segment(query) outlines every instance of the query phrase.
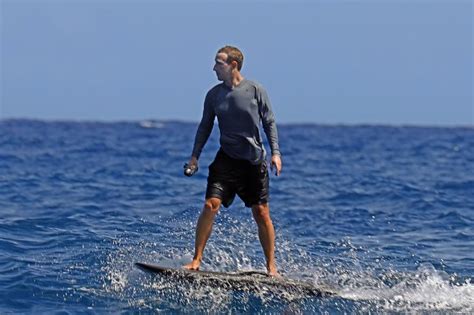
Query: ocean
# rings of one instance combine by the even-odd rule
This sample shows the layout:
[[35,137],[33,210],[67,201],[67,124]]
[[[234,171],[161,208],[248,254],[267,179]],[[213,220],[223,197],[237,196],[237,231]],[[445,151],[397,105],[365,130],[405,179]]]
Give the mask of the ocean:
[[[134,267],[134,262],[143,261],[178,267],[192,259],[196,220],[202,208],[209,165],[218,149],[218,131],[216,126],[201,156],[199,173],[190,178],[183,176],[183,164],[189,160],[197,124],[176,121],[92,122],[17,120],[0,120],[0,314],[137,313],[280,313],[291,314],[396,313],[473,313],[474,306],[474,131],[472,127],[361,126],[279,124],[283,166],[281,177],[271,176],[270,208],[276,231],[276,260],[281,275],[331,288],[339,294],[331,297],[312,297],[285,290],[236,290],[151,276]],[[264,259],[250,210],[238,198],[230,208],[222,208],[217,217],[201,269],[214,271],[265,270]]]

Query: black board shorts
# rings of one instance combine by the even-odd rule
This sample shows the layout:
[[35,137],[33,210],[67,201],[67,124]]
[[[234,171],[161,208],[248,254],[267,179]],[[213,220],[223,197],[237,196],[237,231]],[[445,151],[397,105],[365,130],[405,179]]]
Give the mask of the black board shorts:
[[267,203],[269,199],[269,178],[266,160],[257,165],[252,165],[249,161],[236,159],[229,157],[221,148],[217,153],[215,159],[210,165],[209,170],[208,182],[206,192],[206,200],[213,197],[220,199],[226,208],[231,205],[236,195],[240,197],[247,207],[254,205],[263,204]]

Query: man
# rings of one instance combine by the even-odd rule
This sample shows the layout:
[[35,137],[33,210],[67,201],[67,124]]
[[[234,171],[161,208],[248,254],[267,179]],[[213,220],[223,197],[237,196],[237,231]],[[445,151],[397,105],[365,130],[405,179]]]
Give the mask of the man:
[[226,207],[230,206],[236,194],[243,200],[246,206],[252,209],[253,216],[258,226],[258,234],[265,255],[267,271],[269,276],[278,276],[274,255],[275,241],[274,229],[269,212],[269,178],[265,156],[265,152],[259,130],[261,121],[271,148],[271,168],[275,168],[275,175],[280,175],[282,165],[280,155],[276,124],[267,94],[263,87],[257,83],[245,79],[240,72],[243,62],[243,55],[237,47],[225,46],[217,52],[213,69],[221,83],[212,88],[206,95],[202,119],[197,131],[191,158],[187,166],[193,170],[197,170],[199,156],[212,130],[215,117],[217,116],[220,132],[220,143],[221,147],[209,169],[209,174],[204,207],[197,223],[195,245],[195,253],[192,261],[183,268],[194,270],[199,269],[206,243],[210,236],[215,216],[222,204]]

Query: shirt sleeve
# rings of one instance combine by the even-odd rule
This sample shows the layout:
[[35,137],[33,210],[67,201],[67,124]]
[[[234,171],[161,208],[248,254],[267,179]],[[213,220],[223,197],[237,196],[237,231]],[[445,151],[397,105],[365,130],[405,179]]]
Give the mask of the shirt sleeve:
[[213,128],[215,117],[215,113],[212,104],[212,100],[211,91],[209,91],[205,98],[204,106],[202,118],[197,130],[193,150],[191,155],[199,159],[201,152],[211,133]]
[[262,122],[263,128],[269,143],[272,155],[281,155],[279,147],[278,139],[278,135],[276,123],[274,114],[272,110],[269,98],[265,89],[261,86],[256,86],[257,94],[257,99],[259,107],[259,111]]

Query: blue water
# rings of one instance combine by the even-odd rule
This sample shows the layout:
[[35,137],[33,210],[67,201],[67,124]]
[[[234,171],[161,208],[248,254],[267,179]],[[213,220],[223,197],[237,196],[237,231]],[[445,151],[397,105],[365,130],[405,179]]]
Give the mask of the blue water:
[[[271,211],[277,234],[276,256],[280,272],[285,276],[327,286],[340,293],[337,297],[316,298],[283,291],[233,291],[214,286],[180,283],[152,277],[133,267],[135,261],[153,262],[178,267],[192,258],[195,222],[202,206],[208,166],[218,148],[216,129],[202,153],[199,172],[192,178],[182,176],[182,165],[188,160],[197,124],[174,122],[126,122],[112,123],[48,122],[24,120],[2,120],[0,126],[0,313],[90,313],[153,312],[318,313],[414,312],[428,313],[474,312],[474,128],[289,125],[278,126],[283,156],[282,177],[271,176]],[[250,211],[237,199],[231,208],[220,210],[201,269],[226,271],[266,269]]]

